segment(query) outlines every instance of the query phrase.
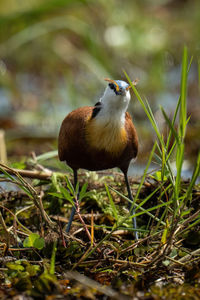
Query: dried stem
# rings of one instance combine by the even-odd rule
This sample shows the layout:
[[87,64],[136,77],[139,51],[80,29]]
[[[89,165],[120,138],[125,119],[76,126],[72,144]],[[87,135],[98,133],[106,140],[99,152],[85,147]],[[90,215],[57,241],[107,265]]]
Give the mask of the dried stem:
[[75,202],[76,208],[76,212],[80,220],[80,221],[82,224],[85,230],[87,235],[88,235],[89,240],[92,242],[92,239],[89,231],[80,213],[80,209],[79,202],[76,198]]
[[6,147],[5,138],[5,134],[4,130],[0,130],[0,162],[5,163],[7,163],[7,154]]
[[[39,171],[23,170],[19,169],[9,168],[3,164],[0,163],[0,166],[3,168],[7,167],[6,168],[7,173],[12,174],[10,175],[15,175],[17,173],[21,175],[23,177],[35,179],[46,180],[50,179],[51,175],[52,177],[53,172],[49,170],[47,172],[46,168],[44,173],[44,171]],[[0,169],[0,173],[2,173],[1,171]]]
[[5,256],[9,248],[10,244],[10,234],[7,228],[1,212],[0,213],[0,222],[2,226],[5,233],[6,241],[6,246],[4,250],[4,254]]

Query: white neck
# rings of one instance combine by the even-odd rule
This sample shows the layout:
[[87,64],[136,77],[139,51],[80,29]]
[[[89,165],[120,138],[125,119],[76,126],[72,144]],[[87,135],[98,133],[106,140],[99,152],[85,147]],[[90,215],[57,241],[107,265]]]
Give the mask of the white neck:
[[112,90],[108,87],[107,87],[100,101],[102,103],[102,107],[100,111],[96,117],[96,121],[100,123],[106,123],[104,124],[111,123],[123,127],[123,126],[125,122],[125,114],[129,104],[130,98],[130,92],[126,90],[126,94],[122,95],[116,95],[113,90]]

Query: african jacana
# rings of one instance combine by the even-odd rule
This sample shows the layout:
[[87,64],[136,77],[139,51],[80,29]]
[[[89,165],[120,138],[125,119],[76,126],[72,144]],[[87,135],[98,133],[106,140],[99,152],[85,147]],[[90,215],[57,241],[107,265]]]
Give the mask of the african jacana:
[[[123,172],[128,193],[129,200],[133,201],[133,198],[130,187],[127,174],[130,162],[133,159],[137,156],[138,148],[138,140],[137,133],[130,115],[127,111],[131,96],[129,91],[130,87],[125,81],[117,80],[104,79],[109,82],[101,99],[93,106],[89,106],[81,107],[73,111],[66,116],[62,123],[60,130],[58,142],[58,147],[59,159],[66,162],[72,169],[74,174],[74,185],[76,188],[77,182],[77,170],[81,168],[93,171],[108,169],[118,167]],[[66,232],[69,232],[74,215],[77,210],[73,206]],[[133,221],[134,228],[137,229],[136,219],[134,216]],[[135,230],[135,238],[138,239],[138,234]],[[132,206],[129,202],[129,208]],[[130,213],[134,214],[134,210]]]

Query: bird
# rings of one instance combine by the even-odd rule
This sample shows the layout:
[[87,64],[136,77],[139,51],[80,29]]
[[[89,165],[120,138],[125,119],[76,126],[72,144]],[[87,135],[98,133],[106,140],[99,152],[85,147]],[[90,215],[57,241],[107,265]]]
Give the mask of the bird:
[[[131,97],[130,91],[131,85],[122,80],[113,80],[106,77],[104,80],[108,82],[102,97],[94,106],[85,106],[77,108],[68,114],[63,121],[60,128],[58,140],[58,154],[60,161],[65,161],[69,167],[73,170],[74,182],[75,189],[78,181],[78,169],[84,169],[94,171],[104,170],[118,167],[123,172],[128,194],[130,200],[129,205],[130,214],[134,215],[134,208],[132,204],[134,200],[132,194],[128,178],[128,169],[131,161],[135,159],[138,153],[138,135],[130,114],[127,111]],[[69,233],[76,210],[75,206],[73,206],[66,230]],[[133,217],[133,226],[135,230],[135,239],[138,240],[137,224],[136,217]],[[136,80],[131,83],[136,85]]]

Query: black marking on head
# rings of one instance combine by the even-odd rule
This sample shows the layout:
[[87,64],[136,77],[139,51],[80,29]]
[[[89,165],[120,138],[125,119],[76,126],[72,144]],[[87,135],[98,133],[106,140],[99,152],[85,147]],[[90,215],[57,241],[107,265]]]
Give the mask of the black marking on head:
[[116,87],[113,83],[109,83],[108,86],[109,84],[110,89],[114,89],[115,91]]
[[119,91],[116,90],[116,85],[112,83],[107,84],[109,85],[110,89],[113,89],[116,95],[121,95],[122,93],[122,88],[119,88]]
[[93,109],[91,119],[95,118],[101,109],[102,108],[102,104],[99,100],[95,105]]

